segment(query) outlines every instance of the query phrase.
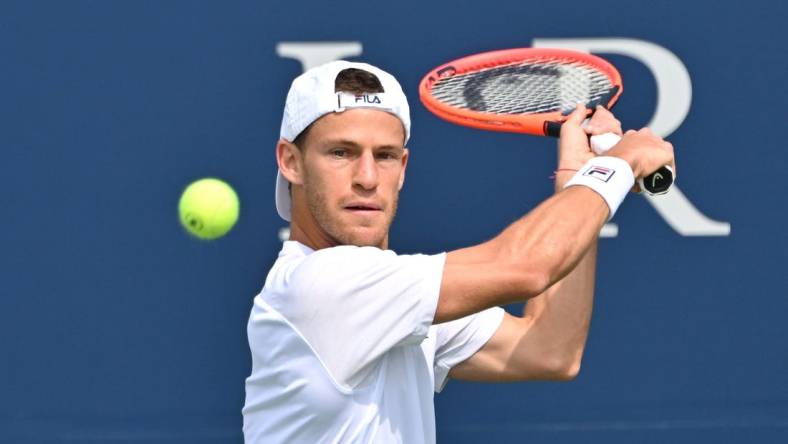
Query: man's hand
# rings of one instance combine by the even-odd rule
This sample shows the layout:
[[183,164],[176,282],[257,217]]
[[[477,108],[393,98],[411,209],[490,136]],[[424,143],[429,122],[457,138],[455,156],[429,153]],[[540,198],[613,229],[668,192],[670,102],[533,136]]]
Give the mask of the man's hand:
[[[597,106],[595,113],[587,125],[581,125],[587,114],[587,109],[579,103],[577,107],[562,124],[558,153],[558,165],[556,175],[556,191],[560,191],[566,181],[594,155],[588,144],[588,136],[607,133],[622,134],[620,122],[608,110],[601,106]],[[621,158],[629,163],[636,178],[641,178],[649,175],[664,165],[672,165],[675,178],[676,168],[672,145],[646,128],[637,131],[631,130],[626,132],[615,146],[604,154]],[[636,183],[632,191],[641,191]]]
[[657,136],[648,127],[637,131],[629,130],[623,136],[620,142],[608,151],[605,155],[619,157],[629,163],[636,178],[646,177],[664,165],[671,165],[675,175],[676,169],[673,148],[672,144]]
[[611,132],[620,135],[622,134],[621,124],[610,111],[601,106],[597,106],[594,114],[586,126],[581,125],[587,116],[587,109],[579,103],[576,108],[568,117],[562,125],[558,148],[558,165],[556,175],[556,189],[560,190],[568,179],[589,160],[595,156],[589,146],[589,136]]

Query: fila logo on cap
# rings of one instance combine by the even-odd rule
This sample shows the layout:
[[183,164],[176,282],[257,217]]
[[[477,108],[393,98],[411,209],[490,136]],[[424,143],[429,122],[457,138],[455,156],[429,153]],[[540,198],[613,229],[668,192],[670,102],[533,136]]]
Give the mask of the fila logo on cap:
[[586,170],[582,175],[592,177],[604,182],[608,182],[615,172],[615,170],[613,169],[600,166],[592,166]]
[[370,104],[380,104],[381,102],[380,98],[376,95],[371,96],[367,95],[356,95],[355,98],[355,102],[358,103],[360,102]]
[[356,94],[354,93],[336,92],[337,100],[337,108],[333,111],[340,112],[347,108],[364,107],[369,107],[390,110],[389,104],[390,100],[386,102],[388,96],[384,93]]

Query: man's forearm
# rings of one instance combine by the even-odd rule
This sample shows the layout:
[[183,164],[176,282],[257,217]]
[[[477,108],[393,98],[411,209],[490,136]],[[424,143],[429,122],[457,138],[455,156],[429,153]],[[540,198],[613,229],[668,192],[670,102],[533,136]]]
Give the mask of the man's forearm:
[[[607,206],[596,193],[584,187],[573,187],[564,191],[562,197],[575,192],[586,193],[586,196],[575,196],[561,201],[562,208],[559,212],[549,206],[556,201],[549,200],[532,212],[524,219],[510,227],[493,241],[506,246],[500,248],[511,254],[520,256],[521,262],[531,270],[538,270],[546,275],[545,289],[555,284],[575,268],[598,237],[599,232],[609,213]],[[562,193],[559,189],[556,194]]]
[[[597,240],[595,239],[575,268],[541,295],[528,301],[524,310],[524,316],[532,318],[532,334],[540,337],[539,343],[544,345],[563,365],[570,377],[578,372],[590,325],[593,303],[596,270]],[[556,184],[556,192],[560,192],[566,177],[566,173],[559,173]]]
[[513,224],[495,238],[480,245],[450,252],[447,256],[444,268],[439,300],[434,321],[438,323],[460,318],[493,306],[523,301],[543,293],[575,267],[596,237],[609,213],[609,209],[603,199],[591,189],[579,186],[568,189],[544,202],[526,216]]
[[539,339],[528,342],[541,344],[545,352],[561,363],[558,367],[563,369],[569,378],[578,373],[590,325],[593,303],[597,247],[598,243],[594,242],[575,269],[541,295],[528,301],[524,310],[524,316],[532,319],[530,334]]

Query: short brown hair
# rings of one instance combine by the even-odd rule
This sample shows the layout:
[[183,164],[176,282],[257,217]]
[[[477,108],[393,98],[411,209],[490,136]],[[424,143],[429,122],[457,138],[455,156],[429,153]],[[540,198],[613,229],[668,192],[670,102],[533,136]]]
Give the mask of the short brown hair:
[[344,92],[356,94],[375,93],[383,93],[384,90],[380,81],[375,75],[367,71],[355,68],[348,68],[339,72],[335,81],[335,92]]
[[[335,80],[335,92],[343,92],[355,94],[376,93],[383,93],[384,90],[380,81],[375,75],[367,71],[355,68],[348,68],[339,72]],[[292,142],[300,149],[305,140],[311,126],[310,123]]]

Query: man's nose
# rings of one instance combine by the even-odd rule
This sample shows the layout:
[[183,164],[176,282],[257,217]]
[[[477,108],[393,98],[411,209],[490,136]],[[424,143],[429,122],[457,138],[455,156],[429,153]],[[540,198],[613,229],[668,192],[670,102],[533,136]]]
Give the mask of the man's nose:
[[378,167],[373,154],[369,152],[365,152],[358,158],[354,173],[354,185],[357,185],[366,190],[372,190],[378,185]]

